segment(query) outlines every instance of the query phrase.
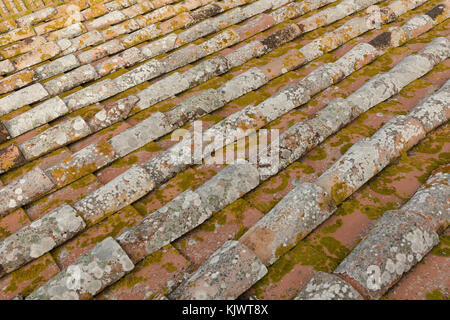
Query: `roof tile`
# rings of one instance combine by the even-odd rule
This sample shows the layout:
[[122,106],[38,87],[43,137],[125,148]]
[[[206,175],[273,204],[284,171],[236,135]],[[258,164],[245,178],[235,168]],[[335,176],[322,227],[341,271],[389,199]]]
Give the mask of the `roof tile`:
[[20,178],[10,183],[6,186],[0,189],[0,199],[2,199],[0,206],[0,212],[4,212],[8,210],[20,207],[23,204],[29,202],[37,197],[46,193],[54,187],[54,185],[50,178],[38,167],[26,173]]
[[426,223],[424,219],[407,212],[387,211],[383,216],[369,234],[336,269],[335,273],[345,277],[349,282],[353,284],[366,295],[375,298],[379,298],[402,274],[410,269],[412,265],[420,261],[423,257],[432,247],[438,243],[438,235]]

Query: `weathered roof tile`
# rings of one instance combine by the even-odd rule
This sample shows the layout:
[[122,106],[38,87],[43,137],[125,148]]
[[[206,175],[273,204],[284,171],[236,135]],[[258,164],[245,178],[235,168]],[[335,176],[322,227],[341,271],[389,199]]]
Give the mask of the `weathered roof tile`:
[[34,69],[35,74],[34,77],[38,81],[52,77],[60,73],[63,73],[79,66],[80,64],[77,58],[73,55],[67,55],[62,57],[45,64]]
[[146,170],[139,166],[133,166],[133,167],[91,194],[74,204],[74,207],[84,219],[88,225],[92,225],[140,198],[153,189],[155,184]]
[[55,97],[46,101],[10,120],[4,122],[5,127],[7,128],[11,136],[12,137],[16,137],[37,127],[45,124],[57,118],[62,115],[66,114],[69,110],[65,104],[59,97]]
[[282,199],[275,207],[243,235],[239,240],[241,242],[254,252],[265,265],[270,265],[291,248],[296,243],[297,239],[304,237],[330,216],[336,208],[329,196],[323,189],[314,184],[304,183],[299,186]]
[[12,168],[17,167],[24,164],[26,161],[22,153],[19,148],[15,145],[11,144],[5,147],[1,148],[0,149],[0,173],[5,172],[11,169]]
[[0,114],[3,115],[8,113],[28,104],[47,98],[49,94],[41,84],[37,83],[12,93],[0,99]]
[[157,112],[145,119],[145,120],[113,137],[109,142],[116,151],[119,156],[122,157],[152,141],[172,131],[172,127],[163,113]]
[[57,185],[61,187],[66,185],[89,173],[90,173],[114,161],[117,157],[114,149],[109,143],[105,142],[103,143],[94,143],[76,152],[59,163],[47,169],[46,171]]
[[117,94],[119,91],[114,81],[109,79],[105,79],[81,90],[71,94],[63,98],[63,100],[67,105],[69,109],[73,111],[108,98]]
[[43,44],[38,48],[19,57],[13,60],[12,61],[14,65],[17,70],[21,70],[51,58],[57,55],[60,51],[60,47],[53,42],[50,42]]
[[138,261],[142,259],[146,256],[160,249],[199,225],[207,219],[210,215],[198,193],[191,190],[187,190],[158,210],[149,215],[135,226],[126,230],[117,237],[117,241],[127,253],[133,261]]
[[438,243],[438,236],[430,226],[426,224],[424,219],[408,212],[388,211],[378,220],[376,225],[369,234],[336,269],[335,273],[344,277],[359,290],[363,291],[364,295],[374,298],[379,298],[401,275],[409,270],[411,266],[420,261],[423,257],[432,247]]
[[[51,95],[55,95],[71,89],[81,84],[98,78],[99,76],[95,69],[92,65],[88,64],[79,67],[66,73],[61,76],[55,78],[48,81],[43,84],[44,86]],[[67,61],[68,63],[66,65],[66,61],[62,61],[53,67],[58,70],[44,71],[46,76],[49,74],[59,72],[63,68],[65,69],[74,66],[79,65],[79,63],[73,55],[71,55],[71,61]]]
[[20,207],[22,204],[30,202],[30,200],[35,199],[40,195],[44,194],[51,190],[54,186],[54,184],[48,176],[38,167],[29,171],[19,178],[0,189],[0,212],[3,212]]
[[[378,7],[380,0],[223,0],[89,1],[81,0],[20,13],[22,2],[7,9],[18,13],[0,23],[1,56],[0,105],[4,105],[0,123],[0,228],[6,224],[2,239],[31,225],[30,219],[41,221],[65,204],[73,205],[83,224],[81,234],[69,234],[56,250],[46,247],[57,258],[56,264],[48,253],[24,266],[17,252],[12,255],[19,268],[0,279],[0,298],[25,297],[40,287],[62,267],[76,268],[76,273],[59,275],[70,282],[83,273],[88,281],[73,288],[50,280],[38,297],[88,299],[104,291],[98,298],[217,297],[235,298],[252,286],[245,296],[285,298],[295,297],[317,268],[331,273],[370,226],[370,221],[388,209],[398,209],[404,216],[412,215],[439,234],[448,224],[445,179],[429,180],[403,208],[399,209],[436,165],[443,163],[446,144],[442,139],[448,127],[447,84],[416,106],[417,101],[424,98],[446,81],[449,43],[442,22],[449,17],[449,4],[418,0],[391,1]],[[110,239],[106,247],[115,247],[134,263],[142,260],[139,267],[127,276],[121,267],[99,281],[92,281],[92,269],[74,260],[92,261],[92,249],[106,237],[121,234],[117,243]],[[328,287],[314,286],[315,298],[343,298],[341,288],[353,286],[369,297],[356,280],[329,274],[316,274]],[[210,165],[233,147],[238,147],[238,157],[248,156],[249,164]],[[217,249],[223,259],[217,277],[210,278],[208,257]],[[29,267],[38,268],[45,262],[41,280],[17,280]],[[225,241],[231,240],[240,256],[242,265],[227,258],[230,249],[220,250]],[[261,275],[244,263],[249,259],[269,274],[256,284]],[[302,257],[311,250],[321,261],[308,266]],[[195,281],[184,273],[197,270],[202,288],[188,286]],[[26,248],[46,235],[20,238]],[[24,180],[27,188],[19,195],[13,190]],[[175,272],[162,264],[165,258],[176,264]],[[409,156],[393,161],[418,142]],[[288,260],[293,270],[277,272]],[[432,290],[439,276],[433,277],[426,290]],[[418,274],[440,269],[418,268]],[[352,211],[347,206],[355,206],[356,214],[339,214]],[[163,256],[162,261],[152,265],[153,258]],[[401,166],[402,176],[391,172]],[[204,283],[211,284],[207,293],[202,289]],[[419,286],[415,277],[408,286]],[[425,152],[431,142],[434,153]],[[74,122],[81,124],[79,133],[74,127]],[[135,277],[146,278],[136,284]],[[329,247],[334,242],[340,250]],[[310,210],[311,201],[317,204]]]

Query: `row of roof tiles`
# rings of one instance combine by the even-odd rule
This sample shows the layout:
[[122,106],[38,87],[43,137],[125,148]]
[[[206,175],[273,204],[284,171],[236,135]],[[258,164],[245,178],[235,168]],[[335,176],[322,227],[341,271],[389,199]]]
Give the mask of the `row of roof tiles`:
[[[419,32],[414,30],[420,30],[418,29],[422,28],[421,32],[425,31],[433,26],[436,22],[434,22],[431,20],[432,21],[430,24],[430,20],[428,18],[436,19],[437,18],[442,19],[442,15],[441,17],[442,12],[446,13],[446,9],[445,11],[441,5],[439,12],[440,13],[436,15],[430,14],[425,16],[422,16],[411,23],[410,23],[406,29],[410,35],[414,35],[407,38],[395,38],[394,42],[397,41],[399,41],[398,39],[403,39],[401,41],[405,41],[410,39],[417,35],[417,32]],[[312,75],[310,79],[313,80],[317,75],[321,75],[323,79],[323,74],[327,75],[325,76],[330,78],[327,80],[324,79],[325,83],[323,84],[324,86],[326,82],[333,78],[333,73],[330,73],[330,71],[337,72],[343,72],[343,70],[338,70],[340,69],[333,70],[333,67],[336,68],[340,65],[338,64],[331,64],[326,66],[328,67],[326,68],[320,69],[321,72],[318,72]],[[382,50],[385,49],[386,44],[386,40],[383,41],[385,42],[381,42],[378,40],[383,40],[383,38],[381,38],[371,44],[372,48],[373,48],[377,49],[374,51],[379,51],[376,53],[382,54]],[[429,57],[431,60],[435,60],[432,63],[434,64],[439,62],[443,57],[438,54],[434,53],[425,53],[424,55]],[[119,180],[119,182],[112,183],[109,187],[112,187],[112,192],[116,192],[116,189],[114,188],[124,188],[124,187],[123,183],[119,183],[121,182],[128,181],[130,181],[131,180],[126,178],[125,180]],[[137,177],[142,173],[139,173],[139,169],[135,168],[133,168],[128,172],[126,173],[131,175],[131,177]],[[240,249],[238,244],[231,244],[229,248],[226,250],[237,250],[242,251],[242,250],[246,251],[245,250],[241,248]],[[188,198],[190,199],[193,195],[194,194],[189,194],[189,192],[187,192],[185,196],[184,193],[181,200],[186,201],[187,197]],[[361,54],[361,50],[363,52],[366,52],[363,50],[368,48],[366,47],[361,46],[354,52],[358,52],[358,54]],[[227,202],[223,203],[214,204],[220,206],[216,208],[215,207],[216,211],[219,207],[219,209],[228,203]],[[207,218],[201,214],[200,217],[195,217],[199,220],[197,221],[202,221]],[[163,214],[164,212],[162,213],[157,218],[155,215],[155,219],[165,219],[165,215]],[[145,189],[149,187],[145,185],[143,186],[138,186],[138,188],[144,187],[142,188],[144,188],[142,192],[145,193],[149,191],[144,191]],[[133,197],[137,195],[130,195],[130,198],[126,201],[129,201],[134,202]],[[276,118],[276,115],[273,119],[269,114],[268,116],[268,120],[266,121],[270,121]],[[313,91],[311,92],[315,93],[314,90],[316,90],[320,91],[322,89],[318,88],[314,88],[312,89]],[[124,146],[124,143],[117,143],[117,146],[122,147]],[[190,224],[185,225],[187,226],[182,226],[188,229],[192,227]],[[88,209],[91,210],[96,206],[91,204]],[[239,198],[241,194],[235,199],[233,198],[232,197],[230,201],[233,201]],[[116,205],[113,205],[112,211],[116,211],[117,207],[115,207],[114,206]],[[165,241],[169,241],[167,243],[175,239],[170,237],[169,238],[169,239]],[[243,85],[245,82],[241,80],[239,80],[243,82],[239,83],[238,81],[238,85]],[[360,21],[355,20],[357,24],[361,24],[362,26],[362,22]],[[161,240],[158,235],[158,237],[154,238],[158,241],[162,241]],[[419,72],[425,72],[422,70],[417,71],[420,77],[421,73]],[[330,124],[325,121],[327,119],[326,118],[323,119],[324,123]],[[145,176],[145,172],[142,172],[144,178],[142,179],[146,179]],[[275,98],[280,100],[280,96],[276,96]],[[131,256],[129,257],[133,257],[133,254],[131,253],[127,253]],[[181,233],[182,235],[185,231],[185,230],[181,230]],[[334,110],[337,108],[331,108],[328,110]],[[320,73],[324,71],[325,70],[328,72],[326,73]],[[422,21],[419,19],[423,19],[421,20],[426,20],[421,23],[419,22]],[[307,82],[311,85],[313,82],[312,80],[311,82]],[[245,172],[251,172],[251,170],[249,169]],[[171,208],[171,210],[175,210],[176,206],[173,208]],[[349,57],[354,58],[350,54],[347,58]],[[414,74],[417,78],[417,74],[414,73],[412,76],[414,76]],[[108,245],[109,246],[113,246],[110,242]],[[392,94],[398,92],[398,91],[394,92],[389,93]],[[167,222],[165,221],[161,223],[167,224]],[[104,287],[103,283],[100,287],[102,288]],[[324,113],[323,113],[325,117],[328,114]],[[371,59],[374,59],[376,55],[374,53],[374,57]],[[173,225],[172,224],[168,224],[169,227]],[[339,34],[337,31],[334,35]],[[161,178],[157,177],[156,180],[160,179]],[[109,283],[110,280],[109,280],[105,282],[108,283]],[[298,102],[295,103],[302,103],[302,101]],[[86,258],[90,261],[91,258]],[[436,20],[438,22],[443,20]],[[402,30],[401,30],[397,32],[400,32],[401,34]],[[95,197],[93,197],[90,199],[95,199]],[[121,204],[118,206],[122,206],[124,204]],[[121,276],[124,274],[122,273],[119,275]],[[98,285],[97,281],[96,283],[96,287]],[[424,30],[423,27],[423,26],[426,26]],[[393,42],[391,41],[393,40],[389,39],[390,42]],[[346,30],[344,27],[342,30]],[[403,34],[405,34],[405,31],[403,31]],[[395,45],[399,45],[401,43],[399,43]],[[338,75],[337,77],[336,75],[337,79],[339,79]],[[339,124],[335,124],[333,125],[338,125],[339,127]],[[69,217],[67,221],[70,221]],[[149,231],[147,230],[143,229],[147,232]],[[420,24],[416,24],[418,21],[419,23]],[[138,193],[138,197],[140,194],[141,193]],[[123,244],[124,247],[127,245]],[[327,37],[325,37],[323,38],[327,39]],[[151,128],[151,126],[149,126],[147,127]],[[150,172],[155,172],[154,170]],[[153,166],[152,169],[155,169]],[[418,5],[417,3],[414,5]],[[413,26],[412,28],[411,30],[411,26]],[[336,46],[338,45],[340,44],[336,44]],[[255,281],[254,279],[251,281]],[[345,61],[345,58],[344,60],[341,61]],[[326,69],[329,68],[330,70]],[[248,79],[243,78],[246,80]],[[186,199],[184,198],[183,197],[186,197]],[[84,270],[87,272],[89,271]],[[433,11],[436,12],[436,11],[437,10]],[[382,45],[379,44],[382,43]],[[372,51],[374,50],[372,49],[371,49]],[[359,67],[360,66],[356,67],[359,68]],[[332,81],[337,81],[335,80],[334,80]],[[158,121],[160,121],[159,118]],[[150,187],[153,188],[153,187],[154,186]],[[249,188],[254,188],[252,187],[251,187]],[[114,197],[110,198],[113,199],[113,198]],[[174,205],[176,203],[175,201]],[[180,231],[178,231],[176,232],[180,232]],[[125,269],[127,268],[125,267],[124,267]],[[429,66],[428,69],[430,68]],[[127,271],[126,269],[125,272]]]

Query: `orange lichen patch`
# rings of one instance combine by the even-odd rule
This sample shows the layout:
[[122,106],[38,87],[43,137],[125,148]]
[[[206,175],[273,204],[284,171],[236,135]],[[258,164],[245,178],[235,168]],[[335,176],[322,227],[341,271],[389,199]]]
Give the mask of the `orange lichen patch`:
[[151,12],[143,16],[146,22],[146,25],[149,25],[153,23],[167,19],[174,16],[176,13],[174,9],[174,7],[169,5],[170,6],[165,6]]
[[102,30],[102,34],[105,40],[109,40],[119,36],[125,33],[129,33],[135,30],[136,30],[137,27],[138,29],[136,21],[132,20],[128,20],[114,26],[103,31]]
[[28,38],[35,35],[35,30],[31,27],[22,27],[24,28],[19,28],[12,31],[8,33],[0,35],[0,46],[3,46],[10,43]]
[[68,26],[72,24],[81,20],[82,20],[82,16],[78,11],[78,14],[74,13],[72,15],[62,16],[60,17],[34,27],[35,32],[39,35],[45,34],[51,31],[57,30]]
[[52,42],[49,42],[42,45],[38,48],[32,51],[27,53],[16,59],[12,61],[15,66],[17,70],[21,70],[25,68],[36,64],[49,59],[57,55],[60,51],[60,49],[56,43]]
[[87,20],[95,18],[104,14],[108,13],[108,8],[102,3],[100,3],[93,6],[91,6],[82,12],[83,17]]
[[189,13],[185,12],[178,15],[168,20],[163,22],[158,25],[158,28],[162,30],[164,34],[168,33],[183,27],[190,23],[192,20],[191,16]]
[[43,37],[34,37],[32,38],[26,39],[16,43],[10,46],[5,47],[4,49],[0,50],[0,55],[4,58],[10,58],[27,52],[36,48],[46,42],[46,39]]
[[15,19],[9,19],[2,21],[0,24],[0,32],[2,33],[13,30],[14,29],[17,27],[16,22],[13,20]]
[[123,13],[129,17],[133,17],[144,13],[150,10],[154,7],[151,3],[141,2],[139,2],[129,7],[122,10]]
[[43,170],[44,170],[59,162],[63,159],[67,157],[72,153],[66,148],[62,148],[49,154],[35,160],[31,162],[29,162],[22,166],[3,174],[0,178],[5,184],[8,184],[19,177],[38,166]]
[[67,157],[56,166],[49,168],[48,173],[59,186],[64,186],[86,175],[95,171],[112,161],[115,157],[115,152],[111,145],[107,142],[94,144],[85,152],[82,155],[76,154]]
[[[54,19],[62,17],[66,15],[71,12],[86,9],[90,6],[90,2],[92,2],[92,5],[96,4],[94,2],[96,1],[80,0],[74,0],[69,2],[71,3],[67,3],[56,7],[57,11],[56,16],[55,14],[52,18]],[[105,2],[102,0],[98,1],[101,2]],[[75,7],[72,6],[77,6]]]

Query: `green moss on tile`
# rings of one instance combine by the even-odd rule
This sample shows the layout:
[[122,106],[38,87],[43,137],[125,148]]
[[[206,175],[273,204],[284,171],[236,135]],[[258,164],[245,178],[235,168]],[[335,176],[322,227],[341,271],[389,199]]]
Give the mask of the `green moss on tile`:
[[169,263],[162,264],[162,266],[161,267],[165,269],[166,270],[168,271],[166,272],[172,273],[176,271],[177,271],[177,269],[173,264],[172,262],[167,262]]
[[332,237],[328,236],[320,238],[320,244],[324,246],[328,252],[334,256],[338,259],[338,262],[342,261],[350,252],[350,250],[339,242],[339,241]]
[[314,161],[318,161],[326,159],[327,155],[326,151],[321,147],[315,147],[309,154],[308,152],[307,158]]

